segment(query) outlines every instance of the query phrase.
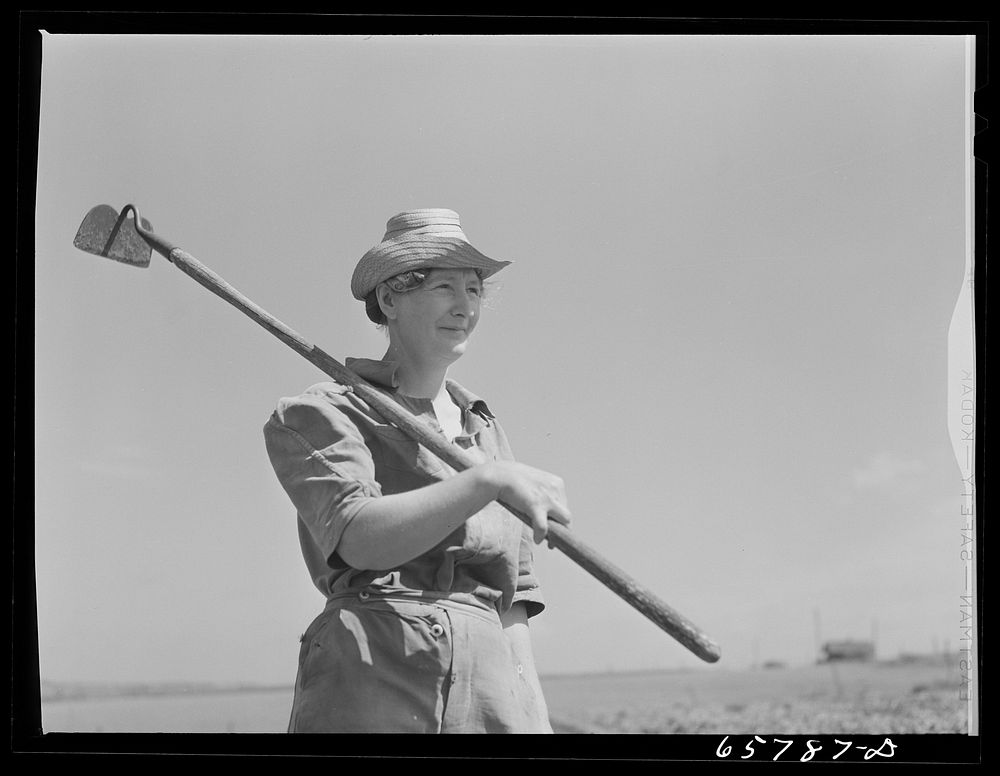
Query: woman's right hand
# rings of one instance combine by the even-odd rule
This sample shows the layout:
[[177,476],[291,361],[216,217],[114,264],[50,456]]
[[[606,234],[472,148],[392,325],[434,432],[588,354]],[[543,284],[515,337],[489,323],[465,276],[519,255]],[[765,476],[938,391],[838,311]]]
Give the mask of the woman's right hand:
[[499,461],[488,464],[497,489],[497,499],[528,516],[532,522],[533,536],[536,544],[541,542],[547,534],[549,518],[563,525],[568,525],[571,519],[563,480],[556,475],[518,462]]

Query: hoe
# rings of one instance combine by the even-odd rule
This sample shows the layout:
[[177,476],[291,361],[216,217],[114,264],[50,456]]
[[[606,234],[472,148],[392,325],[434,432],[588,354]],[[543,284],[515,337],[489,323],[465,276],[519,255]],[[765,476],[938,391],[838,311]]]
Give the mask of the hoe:
[[[383,417],[459,472],[476,464],[463,449],[450,443],[400,405],[250,300],[189,254],[155,234],[150,223],[130,203],[119,214],[109,205],[97,205],[87,214],[74,240],[74,245],[84,251],[138,267],[148,267],[154,250],[200,284],[238,309],[339,383],[348,386]],[[557,522],[549,521],[547,544],[559,550],[701,659],[711,663],[718,661],[721,654],[719,647],[692,623]],[[506,504],[500,503],[523,522],[530,525],[530,518]]]

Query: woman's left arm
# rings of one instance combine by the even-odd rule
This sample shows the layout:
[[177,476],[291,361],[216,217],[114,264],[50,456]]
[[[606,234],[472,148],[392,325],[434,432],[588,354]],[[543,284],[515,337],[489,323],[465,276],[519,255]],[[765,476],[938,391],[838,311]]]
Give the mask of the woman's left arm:
[[526,608],[524,602],[515,602],[508,611],[501,615],[501,619],[504,631],[512,647],[513,651],[522,670],[522,676],[533,690],[536,699],[538,716],[544,721],[544,732],[552,732],[546,704],[534,662]]

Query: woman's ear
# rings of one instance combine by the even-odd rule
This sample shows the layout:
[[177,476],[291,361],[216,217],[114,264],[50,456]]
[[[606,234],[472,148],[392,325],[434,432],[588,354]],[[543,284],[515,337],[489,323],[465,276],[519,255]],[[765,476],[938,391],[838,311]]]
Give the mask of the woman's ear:
[[395,300],[394,294],[391,288],[385,283],[380,283],[376,290],[376,298],[380,308],[388,321],[396,318],[397,312],[394,304]]

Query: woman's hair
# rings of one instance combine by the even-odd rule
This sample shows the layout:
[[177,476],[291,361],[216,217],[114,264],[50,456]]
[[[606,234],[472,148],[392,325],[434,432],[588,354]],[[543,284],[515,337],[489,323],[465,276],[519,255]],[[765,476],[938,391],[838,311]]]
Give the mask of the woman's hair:
[[[426,279],[432,268],[409,270],[384,281],[392,290],[398,293],[404,293],[420,287]],[[379,304],[377,296],[378,286],[364,298],[367,317],[381,327],[387,324],[387,319]],[[482,283],[482,272],[476,268],[476,272]]]

